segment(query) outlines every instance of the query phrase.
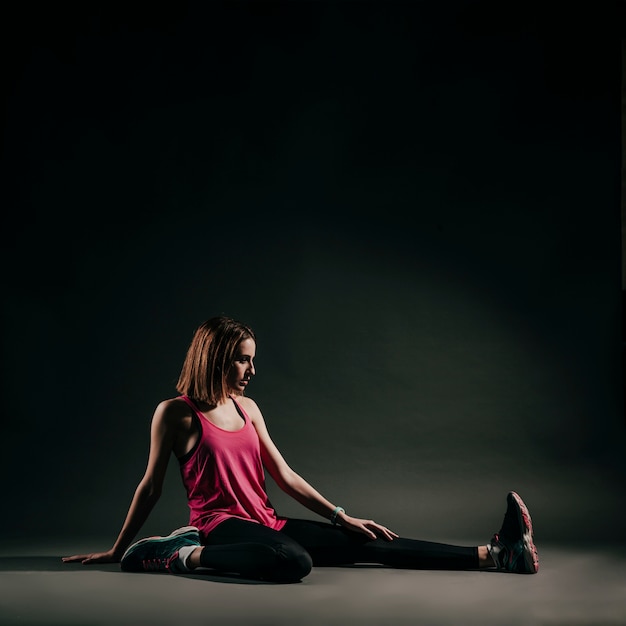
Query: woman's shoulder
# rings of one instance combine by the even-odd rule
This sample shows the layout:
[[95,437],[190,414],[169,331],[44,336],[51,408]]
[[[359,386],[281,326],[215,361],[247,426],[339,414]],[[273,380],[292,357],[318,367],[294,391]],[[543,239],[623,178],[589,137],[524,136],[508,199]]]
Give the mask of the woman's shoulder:
[[191,413],[191,407],[180,397],[175,397],[162,400],[157,404],[154,414],[155,418],[169,422],[174,422],[189,416]]
[[257,404],[253,399],[248,396],[238,396],[234,398],[236,401],[244,410],[250,417],[253,421],[256,416],[260,416],[260,410]]

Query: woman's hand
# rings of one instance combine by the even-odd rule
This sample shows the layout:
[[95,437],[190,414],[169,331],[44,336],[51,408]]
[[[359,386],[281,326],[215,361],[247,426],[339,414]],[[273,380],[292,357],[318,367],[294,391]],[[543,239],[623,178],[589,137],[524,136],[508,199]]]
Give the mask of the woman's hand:
[[385,527],[371,520],[362,519],[349,516],[344,513],[340,513],[337,517],[343,527],[349,530],[362,533],[373,539],[382,538],[388,541],[390,541],[399,536],[397,534]]
[[75,555],[66,557],[62,557],[62,561],[66,563],[79,562],[83,564],[94,564],[98,563],[102,564],[109,563],[116,563],[120,561],[120,558],[111,549],[110,551],[89,554]]

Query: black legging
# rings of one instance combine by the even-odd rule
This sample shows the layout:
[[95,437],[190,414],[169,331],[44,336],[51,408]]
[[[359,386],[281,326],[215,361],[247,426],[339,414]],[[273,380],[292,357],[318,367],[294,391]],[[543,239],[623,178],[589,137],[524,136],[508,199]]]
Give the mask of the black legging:
[[373,540],[362,534],[323,522],[290,518],[280,532],[262,525],[236,518],[230,518],[221,523],[203,539],[204,549],[201,556],[201,566],[239,574],[246,577],[276,582],[297,582],[307,575],[313,566],[338,566],[359,563],[374,563],[399,568],[423,569],[468,570],[478,569],[478,547],[467,547],[403,538],[397,538],[391,541],[380,538]]

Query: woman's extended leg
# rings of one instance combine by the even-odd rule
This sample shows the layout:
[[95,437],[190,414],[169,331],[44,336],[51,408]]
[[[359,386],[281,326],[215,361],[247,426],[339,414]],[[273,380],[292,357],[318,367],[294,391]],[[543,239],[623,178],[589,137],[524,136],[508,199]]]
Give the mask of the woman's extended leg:
[[463,570],[479,569],[478,547],[466,547],[399,537],[391,541],[380,538],[373,540],[362,534],[346,530],[328,523],[302,519],[289,519],[282,532],[303,546],[311,556],[315,566],[335,566],[359,563],[375,563],[399,568]]
[[394,567],[420,569],[470,570],[491,567],[518,573],[536,573],[538,569],[538,558],[532,535],[532,522],[527,508],[519,495],[511,491],[507,497],[507,508],[501,528],[488,545],[468,547],[412,539],[398,538],[390,541],[380,538],[373,540],[362,534],[349,531],[327,523],[307,520],[290,519],[281,532],[293,539],[311,555],[314,565],[340,565],[360,563],[377,563]]

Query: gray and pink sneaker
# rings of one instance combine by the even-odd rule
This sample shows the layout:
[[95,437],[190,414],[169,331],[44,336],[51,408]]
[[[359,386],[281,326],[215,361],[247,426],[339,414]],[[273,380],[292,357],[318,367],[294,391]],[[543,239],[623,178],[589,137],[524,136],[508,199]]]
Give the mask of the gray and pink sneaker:
[[489,553],[492,557],[497,569],[515,573],[528,574],[537,573],[539,568],[538,554],[533,539],[533,532],[531,516],[523,500],[517,493],[512,491],[507,494],[507,501],[508,505],[500,531],[494,535],[488,546]]
[[155,536],[142,539],[132,544],[125,552],[121,559],[120,565],[122,570],[128,572],[157,572],[182,573],[187,571],[178,558],[180,548],[187,546],[201,546],[198,528],[191,526],[186,526],[175,530],[167,536]]

